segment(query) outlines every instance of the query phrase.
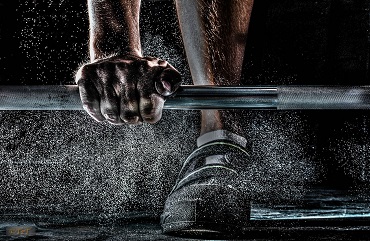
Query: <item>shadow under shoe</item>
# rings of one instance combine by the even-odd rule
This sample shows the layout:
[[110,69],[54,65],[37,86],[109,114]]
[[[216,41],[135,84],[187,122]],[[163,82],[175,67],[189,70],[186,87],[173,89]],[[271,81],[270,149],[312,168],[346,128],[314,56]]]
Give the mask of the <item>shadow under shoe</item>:
[[244,148],[230,141],[214,141],[201,146],[191,153],[184,163],[177,182],[166,201],[161,219],[163,233],[171,235],[194,237],[237,237],[248,223],[250,216],[250,203],[247,197],[241,191],[238,187],[239,173],[249,160],[249,155]]

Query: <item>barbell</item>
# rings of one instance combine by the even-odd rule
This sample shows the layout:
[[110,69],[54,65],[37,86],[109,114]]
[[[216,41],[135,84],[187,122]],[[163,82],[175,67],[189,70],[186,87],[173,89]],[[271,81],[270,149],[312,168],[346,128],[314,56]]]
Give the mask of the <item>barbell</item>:
[[[314,109],[370,109],[370,86],[201,86],[183,85],[179,89],[173,96],[167,98],[163,109],[186,110],[213,109],[264,109],[287,110]],[[83,110],[79,95],[78,85],[2,85],[0,88],[0,110]]]

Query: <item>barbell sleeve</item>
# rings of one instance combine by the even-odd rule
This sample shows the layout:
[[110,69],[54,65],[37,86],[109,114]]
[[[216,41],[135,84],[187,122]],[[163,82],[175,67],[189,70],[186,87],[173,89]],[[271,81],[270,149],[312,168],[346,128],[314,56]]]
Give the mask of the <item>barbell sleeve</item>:
[[[370,86],[195,86],[180,86],[180,88],[174,96],[168,97],[164,105],[164,109],[187,110],[212,109],[266,109],[289,110],[312,109],[370,109]],[[0,88],[0,110],[83,110],[79,95],[78,87],[75,85],[30,85],[26,86],[16,85],[2,85]]]

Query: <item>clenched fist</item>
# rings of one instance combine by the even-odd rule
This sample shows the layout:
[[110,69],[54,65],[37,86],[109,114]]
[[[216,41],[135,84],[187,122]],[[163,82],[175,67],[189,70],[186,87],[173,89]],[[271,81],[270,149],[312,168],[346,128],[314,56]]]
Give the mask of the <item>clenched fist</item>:
[[102,121],[106,120],[111,123],[118,125],[126,123],[129,124],[138,124],[143,122],[150,123],[156,123],[161,119],[165,97],[171,95],[177,90],[181,83],[181,77],[179,73],[175,68],[165,61],[157,58],[149,57],[140,57],[132,55],[116,56],[99,60],[83,65],[78,71],[76,75],[76,83],[78,83],[81,100],[84,108],[88,114],[98,121]]

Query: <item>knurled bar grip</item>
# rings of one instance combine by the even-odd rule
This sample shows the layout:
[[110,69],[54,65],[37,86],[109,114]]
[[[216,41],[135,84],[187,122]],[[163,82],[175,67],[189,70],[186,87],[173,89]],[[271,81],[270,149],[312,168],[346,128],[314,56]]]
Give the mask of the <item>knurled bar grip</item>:
[[346,87],[324,86],[296,86],[292,87],[288,86],[278,87],[278,109],[288,110],[293,109],[370,109],[370,86],[350,86]]
[[[260,86],[251,86],[245,87],[235,86],[231,87],[211,86],[181,86],[178,92],[172,97],[167,98],[164,108],[167,109],[188,110],[207,109],[278,109],[283,110],[316,109],[370,109],[370,87],[366,86]],[[81,110],[83,109],[80,99],[77,85],[38,85],[20,86],[4,85],[0,87],[0,110]]]

